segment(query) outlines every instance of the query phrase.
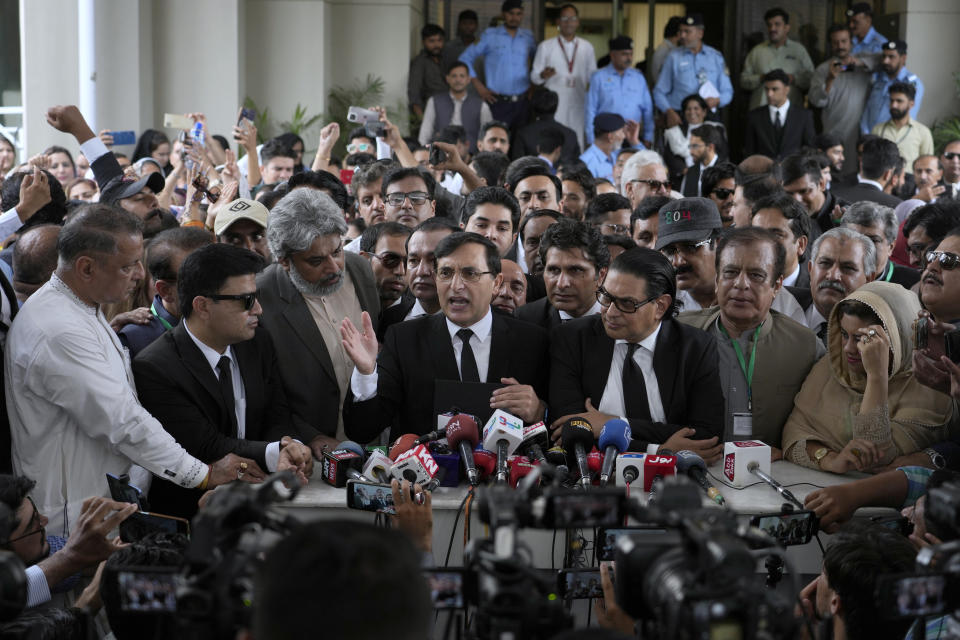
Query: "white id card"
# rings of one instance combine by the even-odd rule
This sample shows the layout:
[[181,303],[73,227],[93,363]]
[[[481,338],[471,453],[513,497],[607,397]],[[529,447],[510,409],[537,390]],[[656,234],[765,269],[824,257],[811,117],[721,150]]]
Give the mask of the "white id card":
[[572,76],[568,76],[565,80],[565,86],[568,88],[576,88],[576,78]]
[[747,436],[749,437],[753,435],[752,428],[752,413],[748,412],[738,412],[733,414],[733,432],[735,436]]

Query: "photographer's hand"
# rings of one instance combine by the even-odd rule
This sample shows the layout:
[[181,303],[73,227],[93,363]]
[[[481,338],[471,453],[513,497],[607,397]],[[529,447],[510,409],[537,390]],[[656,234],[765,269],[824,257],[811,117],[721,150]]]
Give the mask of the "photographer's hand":
[[635,620],[631,617],[617,605],[613,583],[610,572],[610,568],[613,563],[603,561],[600,566],[601,583],[604,595],[602,599],[597,599],[594,603],[594,610],[599,626],[622,633],[628,636],[634,636]]
[[414,484],[412,488],[415,495],[424,495],[424,502],[420,505],[410,499],[411,493],[411,486],[409,480],[403,480],[402,485],[395,477],[391,482],[391,489],[396,513],[394,517],[399,529],[405,532],[417,548],[427,553],[432,551],[433,520],[432,515],[432,496],[430,492],[425,492],[419,484]]

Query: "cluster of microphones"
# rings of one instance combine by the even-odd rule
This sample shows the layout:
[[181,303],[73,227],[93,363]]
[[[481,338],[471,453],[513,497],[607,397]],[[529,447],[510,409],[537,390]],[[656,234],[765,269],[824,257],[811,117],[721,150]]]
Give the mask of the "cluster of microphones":
[[[437,423],[446,425],[424,435],[406,434],[396,439],[385,453],[376,447],[369,450],[349,440],[323,455],[321,476],[332,486],[343,487],[352,479],[363,482],[387,484],[393,479],[411,481],[430,491],[439,486],[456,487],[464,480],[472,487],[488,482],[514,487],[535,468],[540,467],[541,478],[559,484],[576,485],[587,491],[592,486],[604,487],[611,484],[642,489],[654,501],[660,484],[667,477],[681,474],[689,476],[716,504],[725,505],[724,498],[712,484],[703,459],[692,451],[671,451],[661,447],[656,454],[628,452],[632,435],[629,423],[620,419],[611,419],[604,424],[597,439],[588,420],[576,416],[562,424],[560,445],[552,446],[546,425],[542,422],[525,427],[522,420],[501,410],[496,410],[481,431],[476,417],[455,410],[441,416]],[[770,477],[769,447],[760,442],[727,442],[723,473],[734,486],[743,486],[747,475],[758,477],[785,495],[782,486]]]

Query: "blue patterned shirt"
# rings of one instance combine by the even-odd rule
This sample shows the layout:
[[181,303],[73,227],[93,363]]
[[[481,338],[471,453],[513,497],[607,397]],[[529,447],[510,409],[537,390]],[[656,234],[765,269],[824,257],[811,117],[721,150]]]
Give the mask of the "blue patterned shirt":
[[471,77],[477,77],[473,65],[477,56],[483,56],[487,87],[495,93],[512,96],[524,93],[530,85],[529,72],[529,63],[536,51],[536,44],[532,32],[527,29],[518,29],[515,35],[511,36],[503,25],[486,29],[478,41],[471,45],[460,55],[459,60],[467,64]]

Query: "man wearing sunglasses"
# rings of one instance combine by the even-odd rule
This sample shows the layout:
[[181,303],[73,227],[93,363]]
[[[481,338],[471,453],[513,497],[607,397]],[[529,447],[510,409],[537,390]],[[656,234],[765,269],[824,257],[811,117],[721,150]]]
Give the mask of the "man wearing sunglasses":
[[[250,474],[256,481],[273,471],[292,469],[304,484],[312,473],[313,457],[309,448],[293,437],[308,441],[315,430],[291,413],[280,376],[279,363],[268,333],[258,327],[262,308],[257,300],[256,277],[265,264],[262,258],[251,251],[225,244],[215,244],[196,250],[185,259],[178,274],[178,293],[183,321],[143,351],[134,362],[134,373],[140,401],[186,449],[202,460],[214,460],[232,452],[253,461],[236,469],[238,479]],[[156,512],[188,518],[196,513],[200,492],[154,484],[150,490],[150,503]]]
[[393,325],[388,331],[381,352],[369,315],[365,313],[360,328],[349,319],[344,319],[341,332],[344,347],[357,367],[351,377],[351,393],[343,407],[347,436],[359,442],[372,442],[386,427],[391,427],[390,441],[404,433],[425,434],[436,421],[433,401],[435,379],[483,382],[505,385],[494,391],[490,401],[490,409],[501,409],[531,424],[544,418],[548,363],[548,341],[546,332],[540,328],[490,310],[493,294],[502,284],[501,259],[496,245],[476,233],[458,232],[445,237],[436,248],[436,280],[442,313]]
[[636,153],[625,163],[621,177],[621,194],[628,198],[631,208],[635,209],[645,197],[649,195],[670,196],[672,189],[668,176],[667,169],[660,155],[653,150],[644,150]]
[[384,222],[366,228],[361,236],[360,255],[369,260],[380,299],[381,315],[389,308],[402,303],[402,298],[409,297],[405,278],[406,270],[406,243],[411,234],[411,230],[402,224],[391,222]]
[[725,229],[733,226],[733,215],[734,197],[736,190],[736,167],[733,163],[726,161],[717,163],[704,170],[701,181],[702,196],[711,199],[717,206]]
[[618,417],[628,421],[632,431],[630,450],[656,454],[660,448],[695,451],[710,464],[722,455],[724,401],[718,375],[717,341],[702,331],[676,321],[676,284],[673,266],[662,254],[642,247],[623,252],[612,264],[596,295],[602,310],[600,314],[564,324],[552,334],[551,355],[550,410],[554,440],[560,439],[563,424],[573,416],[587,419],[598,437],[605,421]]
[[941,183],[946,187],[944,195],[949,198],[954,199],[960,199],[960,140],[953,140],[946,145],[940,159],[943,172]]

